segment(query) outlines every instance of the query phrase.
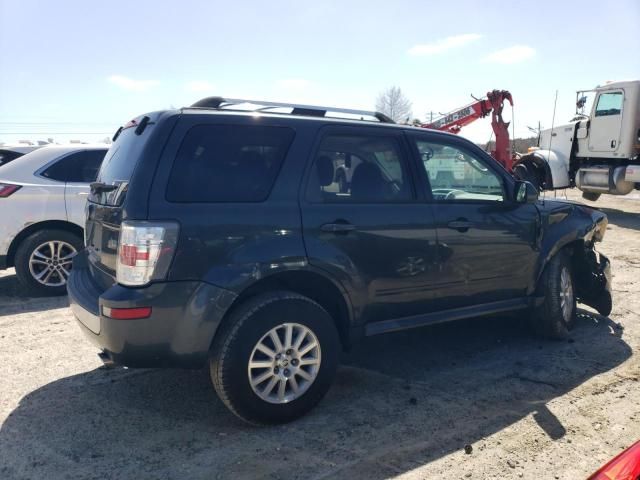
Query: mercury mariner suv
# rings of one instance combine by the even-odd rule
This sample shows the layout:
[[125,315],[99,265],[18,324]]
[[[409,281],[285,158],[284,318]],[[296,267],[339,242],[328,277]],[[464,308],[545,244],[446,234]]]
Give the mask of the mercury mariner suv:
[[[83,331],[97,346],[105,362],[133,367],[208,367],[217,394],[235,415],[254,424],[287,422],[308,412],[328,391],[336,371],[340,352],[366,336],[449,321],[519,311],[527,314],[535,331],[547,337],[564,337],[576,321],[576,301],[592,306],[605,316],[611,311],[609,261],[594,251],[594,243],[602,240],[608,222],[604,214],[580,204],[540,199],[533,185],[515,179],[474,143],[449,134],[393,123],[381,113],[210,97],[187,108],[148,113],[119,128],[88,196],[85,250],[75,257],[68,285],[71,307]],[[337,184],[335,170],[346,161],[355,169],[347,186]],[[443,168],[457,173],[446,176],[431,174]]]

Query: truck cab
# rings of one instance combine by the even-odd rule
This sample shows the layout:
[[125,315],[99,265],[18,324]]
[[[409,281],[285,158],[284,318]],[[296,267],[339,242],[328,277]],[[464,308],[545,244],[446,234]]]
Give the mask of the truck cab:
[[522,158],[520,163],[527,165],[530,171],[538,172],[539,185],[545,189],[555,189],[576,187],[583,191],[585,199],[595,200],[602,194],[626,195],[640,188],[640,80],[611,82],[591,90],[578,91],[576,97],[577,115],[568,123],[541,132],[538,149]]

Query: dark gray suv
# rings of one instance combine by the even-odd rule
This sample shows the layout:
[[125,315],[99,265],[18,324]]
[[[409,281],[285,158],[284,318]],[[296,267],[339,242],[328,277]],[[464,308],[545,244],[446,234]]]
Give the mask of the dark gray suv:
[[[393,123],[380,113],[218,98],[203,99],[192,107],[143,115],[119,129],[92,188],[87,208],[86,249],[76,257],[68,286],[72,309],[85,333],[100,349],[104,361],[132,367],[180,366],[198,368],[208,364],[215,389],[228,408],[245,421],[260,424],[290,421],[310,410],[329,389],[342,351],[365,336],[453,320],[514,311],[528,312],[533,329],[548,337],[564,337],[575,321],[577,300],[608,314],[611,308],[608,261],[592,247],[605,235],[606,215],[579,204],[538,199],[537,191],[528,183],[517,181],[476,145],[452,135]],[[354,167],[349,184],[339,186],[335,169],[346,162]],[[455,173],[434,179],[432,164]]]

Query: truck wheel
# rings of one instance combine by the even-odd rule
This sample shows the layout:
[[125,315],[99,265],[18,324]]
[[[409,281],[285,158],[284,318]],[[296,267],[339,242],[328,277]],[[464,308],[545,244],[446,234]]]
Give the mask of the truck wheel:
[[210,361],[210,374],[215,389],[220,398],[235,415],[249,423],[259,425],[289,422],[305,414],[317,404],[328,390],[334,378],[338,363],[340,346],[338,334],[333,320],[325,310],[311,299],[292,292],[281,291],[266,293],[249,299],[233,312],[216,336],[212,345]]
[[516,165],[513,169],[513,174],[516,179],[529,182],[539,191],[541,190],[541,185],[542,183],[539,177],[537,170],[533,165],[528,162],[524,162]]
[[548,263],[539,281],[538,296],[545,296],[542,304],[534,309],[531,316],[531,321],[534,331],[540,335],[548,338],[561,339],[566,338],[570,329],[574,327],[576,315],[576,303],[575,290],[571,265],[569,256],[566,251],[560,251]]
[[345,174],[341,172],[340,172],[337,177],[337,181],[339,189],[339,193],[344,193],[344,194],[348,193],[348,185]]
[[22,241],[16,250],[15,259],[15,267],[17,276],[20,283],[33,292],[49,295],[62,295],[66,293],[66,284],[71,268],[72,259],[83,247],[83,242],[80,237],[70,232],[62,230],[42,230],[32,234]]
[[600,198],[601,194],[600,193],[592,192],[583,192],[582,195],[583,199],[590,201],[596,201]]

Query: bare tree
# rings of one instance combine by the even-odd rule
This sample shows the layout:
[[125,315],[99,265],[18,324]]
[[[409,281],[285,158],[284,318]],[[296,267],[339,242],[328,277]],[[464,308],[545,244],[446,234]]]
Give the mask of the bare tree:
[[409,121],[412,115],[411,102],[405,97],[400,88],[396,86],[392,86],[379,94],[376,103],[376,110],[388,116],[396,122],[399,123],[405,123]]

